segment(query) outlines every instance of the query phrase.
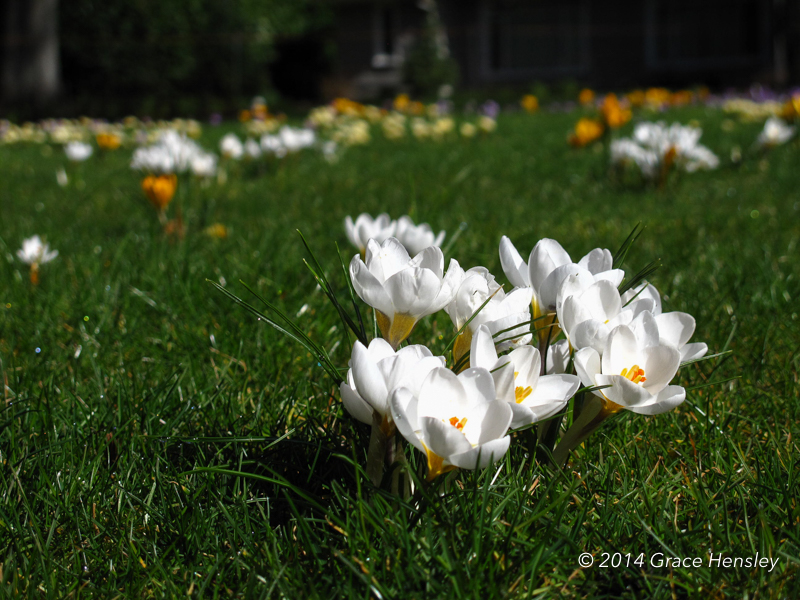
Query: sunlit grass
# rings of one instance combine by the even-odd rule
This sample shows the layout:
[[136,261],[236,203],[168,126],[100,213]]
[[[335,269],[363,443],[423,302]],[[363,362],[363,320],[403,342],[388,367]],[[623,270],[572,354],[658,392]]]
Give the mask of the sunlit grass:
[[[763,155],[750,148],[761,124],[723,125],[721,112],[689,107],[660,117],[701,123],[704,143],[719,155],[723,165],[715,172],[674,175],[661,190],[630,176],[611,178],[602,147],[570,148],[565,141],[577,115],[502,115],[493,136],[447,142],[381,141],[347,150],[335,165],[312,152],[269,164],[229,167],[226,186],[182,185],[173,206],[181,206],[188,232],[184,241],[168,240],[128,165],[129,151],[121,150],[68,169],[70,185],[60,189],[54,172],[67,163],[60,150],[37,146],[0,147],[0,370],[5,388],[0,416],[0,559],[4,592],[51,598],[71,596],[408,597],[733,597],[791,598],[797,595],[800,517],[797,438],[800,415],[797,242],[800,237],[800,147],[796,141]],[[574,454],[563,474],[534,462],[524,432],[503,461],[485,472],[450,474],[441,491],[412,504],[370,487],[363,468],[369,431],[344,414],[333,381],[304,349],[232,303],[205,280],[213,280],[239,296],[248,294],[240,279],[275,304],[295,321],[344,368],[353,342],[303,263],[302,231],[334,285],[346,293],[335,243],[351,257],[341,220],[361,212],[406,214],[453,235],[463,222],[466,228],[449,253],[466,268],[483,264],[504,281],[496,247],[504,233],[525,253],[542,237],[556,238],[575,257],[597,246],[616,249],[638,221],[647,227],[625,262],[630,274],[659,257],[664,265],[651,279],[664,296],[665,310],[686,310],[698,319],[694,340],[707,342],[711,353],[732,349],[728,358],[693,364],[679,373],[679,383],[692,390],[681,408],[653,419],[627,413],[612,420]],[[702,568],[598,567],[603,552],[705,558]],[[39,233],[61,254],[41,269],[39,286],[32,289],[25,266],[13,256],[24,238]],[[454,332],[447,316],[424,320],[411,339],[441,352]],[[734,557],[778,557],[775,570],[707,567],[709,552]],[[229,227],[228,239],[211,239],[201,231],[217,221]],[[209,129],[200,142],[213,149],[223,132]],[[580,570],[577,556],[593,552],[596,566]],[[734,145],[745,153],[740,166],[729,162]],[[407,449],[412,466],[421,458]]]

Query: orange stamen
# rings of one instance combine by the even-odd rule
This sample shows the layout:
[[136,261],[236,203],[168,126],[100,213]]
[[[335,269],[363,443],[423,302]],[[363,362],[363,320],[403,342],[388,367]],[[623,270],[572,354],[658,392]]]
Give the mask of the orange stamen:
[[622,369],[621,375],[636,384],[643,383],[646,381],[645,373],[644,369],[640,368],[639,365],[633,365],[630,370],[626,368]]
[[463,418],[460,420],[456,417],[451,417],[449,420],[449,424],[454,427],[460,431],[462,431],[467,422],[467,417]]

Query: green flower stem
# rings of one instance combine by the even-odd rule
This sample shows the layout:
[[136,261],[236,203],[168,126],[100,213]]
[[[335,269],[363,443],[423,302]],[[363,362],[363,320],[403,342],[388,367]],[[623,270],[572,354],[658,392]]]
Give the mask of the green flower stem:
[[611,404],[592,394],[590,398],[586,399],[579,415],[561,439],[552,456],[553,464],[558,467],[563,467],[571,451],[581,444],[589,435],[599,428],[603,421],[617,411],[613,409]]
[[367,459],[366,471],[370,480],[375,487],[380,487],[383,475],[384,463],[386,458],[390,440],[381,428],[378,420],[374,418],[372,426]]

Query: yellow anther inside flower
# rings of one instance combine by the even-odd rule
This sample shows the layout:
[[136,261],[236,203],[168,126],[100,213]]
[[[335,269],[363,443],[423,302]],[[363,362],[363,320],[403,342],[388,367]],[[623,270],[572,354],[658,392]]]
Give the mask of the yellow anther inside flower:
[[530,386],[524,388],[518,385],[515,389],[515,400],[518,404],[525,400],[532,392],[532,387]]
[[460,420],[456,417],[451,417],[449,420],[449,424],[454,427],[460,431],[462,431],[467,422],[467,417],[463,418]]
[[624,368],[620,374],[624,377],[637,384],[645,382],[646,380],[644,369],[641,368],[637,365],[633,365],[630,369]]

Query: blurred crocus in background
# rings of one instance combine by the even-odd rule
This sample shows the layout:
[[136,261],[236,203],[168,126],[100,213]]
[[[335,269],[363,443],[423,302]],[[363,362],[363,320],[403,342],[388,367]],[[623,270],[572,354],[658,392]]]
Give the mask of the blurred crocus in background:
[[37,234],[24,240],[21,249],[17,251],[17,257],[24,263],[30,265],[30,280],[33,285],[38,285],[39,281],[39,266],[55,259],[59,254],[57,250],[50,250],[48,244],[43,242]]
[[64,150],[67,157],[70,161],[77,162],[82,162],[89,158],[93,152],[93,148],[88,144],[78,141],[74,141],[65,145]]

